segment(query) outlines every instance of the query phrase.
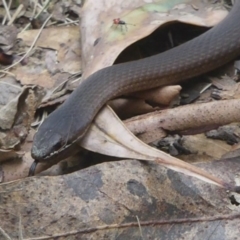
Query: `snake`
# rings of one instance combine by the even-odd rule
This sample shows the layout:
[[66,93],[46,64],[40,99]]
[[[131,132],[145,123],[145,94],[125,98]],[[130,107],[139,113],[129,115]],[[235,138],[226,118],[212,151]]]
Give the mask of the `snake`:
[[97,71],[81,82],[77,88],[72,92],[67,100],[47,117],[40,126],[33,139],[33,143],[31,151],[32,156],[36,161],[59,160],[70,156],[77,143],[84,137],[92,121],[103,106],[110,100],[119,96],[135,92],[172,84],[206,73],[219,67],[231,61],[240,55],[240,0],[236,0],[234,5],[226,17],[218,24],[199,36],[178,46],[159,54],[149,57],[129,62],[116,64]]

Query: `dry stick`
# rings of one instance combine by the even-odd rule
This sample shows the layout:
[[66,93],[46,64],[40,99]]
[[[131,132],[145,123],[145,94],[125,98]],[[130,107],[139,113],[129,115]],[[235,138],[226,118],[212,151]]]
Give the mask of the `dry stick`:
[[22,225],[22,218],[20,212],[18,213],[19,219],[19,240],[23,240],[23,236]]
[[142,229],[141,226],[138,216],[136,214],[136,217],[138,224],[141,237],[143,239]]
[[124,122],[130,130],[135,134],[143,133],[144,132],[153,131],[160,128],[165,130],[172,131],[181,131],[191,129],[203,130],[209,128],[217,127],[234,122],[240,122],[240,102],[237,98],[233,100],[222,100],[213,102],[197,104],[193,104],[179,107],[172,109],[163,110],[154,112],[140,116],[129,119]]
[[19,63],[26,57],[28,56],[30,52],[33,48],[41,33],[43,29],[49,20],[52,16],[52,13],[45,21],[42,26],[39,30],[39,31],[32,44],[29,48],[28,50],[22,58],[21,58],[16,62],[10,66],[4,69],[2,70],[4,71],[0,71],[1,72],[7,71],[9,69],[15,66]]
[[[11,20],[11,17],[9,9],[10,5],[9,6],[7,5],[5,0],[2,0],[4,7],[6,11],[6,15],[9,21]],[[6,20],[6,17],[4,17],[2,24],[3,26]]]
[[38,0],[34,0],[33,3],[34,1],[34,6],[32,16],[33,19],[34,17],[34,16],[37,10]]
[[[78,25],[79,24],[79,20],[74,20],[76,21],[71,21],[58,24],[57,26],[64,26],[72,24],[74,25]],[[57,23],[55,22],[54,22],[49,25],[53,25]]]
[[11,240],[10,236],[4,231],[5,230],[1,228],[1,225],[0,228],[0,232],[7,240]]
[[21,12],[24,7],[24,5],[22,4],[20,4],[17,9],[14,13],[11,20],[9,21],[7,25],[11,25],[18,16],[20,12]]
[[9,83],[8,82],[0,81],[0,85],[7,85],[12,87],[10,88],[15,88],[19,90],[22,90],[22,87]]
[[[12,0],[10,0],[8,5],[8,9],[10,9],[11,8]],[[3,20],[3,24],[4,24],[6,20],[6,15]]]
[[[193,218],[186,218],[171,220],[148,221],[142,221],[141,224],[143,226],[158,226],[170,224],[187,224],[203,222],[207,222],[224,220],[228,220],[238,219],[240,218],[240,214],[238,212],[237,214],[221,215],[217,216]],[[56,234],[54,234],[50,236],[43,236],[24,239],[27,240],[48,240],[59,237],[67,237],[79,234],[85,234],[103,230],[116,229],[134,227],[138,227],[138,223],[136,222],[129,222],[131,223],[115,224],[105,225],[88,228],[84,228],[74,231]]]
[[0,75],[0,79],[1,78],[6,74],[14,77],[16,75],[8,71],[1,70],[0,73],[1,71],[2,75]]

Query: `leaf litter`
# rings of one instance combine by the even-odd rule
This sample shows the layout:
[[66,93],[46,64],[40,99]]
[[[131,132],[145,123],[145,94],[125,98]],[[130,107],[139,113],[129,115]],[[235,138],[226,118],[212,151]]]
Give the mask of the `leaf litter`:
[[[47,95],[50,95],[56,88],[57,80],[61,78],[61,73],[66,72],[70,74],[75,74],[80,72],[82,66],[84,73],[83,78],[85,78],[92,72],[96,71],[96,70],[106,66],[112,65],[116,58],[122,50],[139,39],[144,37],[144,34],[148,35],[166,21],[173,21],[176,13],[178,16],[178,10],[184,8],[189,8],[190,4],[181,4],[174,8],[171,12],[174,15],[170,16],[168,10],[181,1],[174,2],[172,6],[163,1],[163,7],[159,8],[158,4],[146,4],[141,1],[137,1],[136,5],[131,5],[134,3],[124,3],[123,5],[119,5],[113,1],[109,1],[106,6],[96,2],[93,9],[98,11],[91,13],[90,5],[92,6],[91,1],[86,1],[82,10],[81,11],[82,22],[81,27],[81,36],[84,48],[82,53],[79,52],[79,36],[75,26],[74,27],[75,21],[68,21],[64,14],[56,14],[60,12],[55,9],[55,13],[52,16],[48,15],[48,23],[45,21],[46,27],[54,18],[58,20],[60,19],[67,24],[68,24],[70,29],[66,29],[65,27],[57,26],[60,23],[56,22],[51,28],[41,29],[38,39],[34,37],[37,33],[37,30],[25,30],[17,36],[25,43],[19,46],[23,48],[26,54],[15,50],[16,52],[25,57],[16,56],[16,60],[20,62],[13,68],[6,68],[1,71],[2,74],[8,74],[13,73],[15,78],[22,84],[27,86],[31,84],[35,85],[37,84],[46,88]],[[86,187],[86,191],[89,191],[90,197],[84,192],[80,191],[80,198],[83,197],[95,199],[91,195],[92,188],[93,186],[89,177],[88,171],[93,171],[93,173],[101,171],[103,174],[107,174],[103,186],[111,189],[114,185],[106,183],[109,181],[114,183],[114,177],[116,177],[116,184],[123,183],[120,192],[127,190],[131,192],[134,196],[138,196],[138,198],[135,197],[134,204],[139,201],[141,208],[146,205],[146,200],[150,203],[149,207],[153,207],[154,199],[160,199],[160,189],[164,189],[164,193],[162,195],[168,198],[167,203],[172,201],[176,208],[180,208],[176,199],[177,197],[173,195],[176,190],[182,194],[187,189],[193,189],[193,182],[198,180],[188,178],[188,181],[186,185],[182,186],[181,190],[172,186],[174,185],[166,186],[161,186],[153,191],[158,195],[155,198],[149,197],[145,199],[144,194],[138,195],[139,187],[142,189],[148,182],[152,184],[145,188],[147,193],[151,197],[149,190],[154,186],[149,179],[151,176],[151,171],[149,166],[152,166],[156,163],[147,163],[139,164],[139,162],[127,160],[122,162],[111,164],[107,163],[98,166],[103,166],[104,170],[99,170],[98,167],[92,167],[88,170],[79,171],[79,177],[73,181],[76,175],[72,174],[67,176],[71,179],[68,181],[78,184],[77,181],[82,178],[86,174],[86,180],[90,185]],[[85,147],[95,151],[95,147],[100,150],[110,150],[110,155],[116,156],[119,151],[119,147],[121,149],[119,157],[124,158],[133,157],[131,158],[144,159],[142,155],[147,155],[146,160],[150,160],[161,161],[161,164],[171,167],[176,170],[176,166],[178,171],[187,173],[189,175],[201,170],[195,166],[179,161],[173,157],[164,153],[159,152],[138,141],[127,129],[123,132],[127,131],[126,135],[126,139],[122,139],[119,146],[119,142],[118,135],[123,136],[120,134],[111,132],[111,127],[118,129],[124,127],[114,114],[110,110],[110,114],[113,115],[114,120],[110,120],[117,125],[111,125],[104,116],[103,121],[99,116],[91,128],[95,128],[103,123],[110,126],[110,132],[102,136],[108,140],[102,140],[102,137],[90,137],[95,131],[89,132],[89,136],[84,139],[82,144],[86,144]],[[134,234],[135,229],[139,233],[139,225],[143,228],[141,235],[146,237],[146,231],[145,226],[149,226],[153,224],[171,224],[175,223],[174,226],[177,226],[176,223],[180,223],[191,222],[190,215],[186,215],[186,221],[184,217],[179,221],[177,220],[172,222],[167,220],[166,216],[162,215],[163,220],[159,221],[151,220],[157,216],[161,216],[161,213],[157,213],[150,216],[151,219],[146,220],[142,212],[134,213],[137,214],[139,219],[135,219],[131,222],[124,225],[114,223],[114,218],[110,221],[104,218],[111,216],[111,212],[115,211],[108,208],[110,207],[104,208],[102,204],[108,204],[104,198],[102,202],[98,200],[98,204],[94,204],[101,209],[102,205],[103,212],[97,215],[102,222],[97,222],[96,228],[92,227],[93,230],[105,229],[107,234],[114,234],[110,229],[114,228],[121,229],[122,227],[128,229],[127,231],[123,230],[119,234],[130,236],[129,234]],[[220,197],[220,207],[217,211],[220,217],[210,217],[205,214],[203,218],[199,213],[193,222],[202,222],[206,224],[207,221],[213,222],[218,219],[231,219],[230,224],[223,222],[225,225],[225,232],[229,233],[232,228],[231,223],[232,225],[239,216],[236,210],[233,206],[229,207],[235,210],[232,213],[219,210],[225,208],[222,204],[223,195],[219,195],[219,191],[222,191],[226,200],[224,203],[229,203],[228,195],[224,191],[209,185],[207,185],[201,182],[198,182],[202,189],[201,193],[198,194],[203,199],[209,188],[212,188],[217,191],[215,196]],[[12,171],[11,169],[11,165],[3,165],[1,173],[4,176],[3,181],[7,181],[24,177],[28,174],[26,170],[29,165],[31,143],[31,139],[34,131],[29,129],[29,123],[27,123],[27,132],[31,131],[28,136],[26,135],[23,140],[19,141],[24,145],[20,144],[21,148],[19,149],[26,149],[26,153],[22,158],[23,169],[20,164],[12,164]],[[224,168],[218,167],[217,161],[212,169],[212,163],[208,163],[202,164],[203,169],[206,168],[212,175],[207,174],[208,181],[212,179],[220,185],[232,188],[225,183],[234,184],[234,179],[237,180],[236,176],[230,173],[233,168],[230,165],[225,167],[225,162],[223,161]],[[201,5],[197,6],[194,2],[195,7],[198,11],[196,12],[193,7],[190,8],[192,13],[185,13],[177,17],[182,21],[189,21],[185,19],[193,19],[193,23],[198,24],[204,24],[208,26],[216,24],[211,18],[204,18],[200,15],[204,13],[204,11],[199,11],[201,9]],[[28,186],[30,190],[35,188],[30,185],[39,184],[43,181],[43,186],[50,184],[48,188],[50,190],[51,189],[49,198],[51,199],[51,196],[55,196],[55,199],[60,199],[62,195],[55,195],[54,188],[57,185],[54,180],[47,177],[43,178],[32,178],[29,180],[19,180],[18,182],[22,184],[22,186]],[[173,177],[179,176],[180,178],[185,177],[176,173],[167,174],[170,170],[163,169],[156,165],[153,169],[159,168],[163,172],[156,174],[157,181],[161,184],[160,180],[161,176],[168,181]],[[92,232],[85,226],[84,230],[68,232],[62,234],[57,230],[58,234],[56,236],[62,237],[67,236],[80,234],[83,236],[89,237],[88,232]],[[36,91],[33,94],[35,100],[31,112],[30,122],[33,122],[33,116],[43,96]],[[130,169],[133,169],[134,175],[141,177],[146,168],[148,169],[145,181],[144,179],[141,186],[139,183],[139,179],[136,180],[130,179],[134,177],[130,175],[123,175],[123,172],[127,170],[128,174]],[[128,28],[112,26],[113,20],[120,16],[124,16],[121,19],[126,22]],[[12,231],[16,226],[11,225],[9,229],[4,225],[0,226],[1,228],[6,230],[9,234],[12,232],[12,237],[18,236],[19,230]],[[61,2],[57,4],[57,8],[71,11],[75,8],[72,3],[66,6]],[[67,41],[58,41],[63,33],[67,32],[71,30],[73,34],[69,37]],[[22,226],[25,236],[32,236],[31,231],[27,231],[27,225],[24,223],[27,218],[21,220]],[[137,145],[131,149],[125,142],[127,138],[133,139],[133,145],[135,141],[140,145]],[[131,204],[127,202],[126,194],[121,199],[121,205],[125,205],[129,207]],[[41,188],[39,193],[36,191],[29,196],[35,196],[37,199],[44,190],[45,189]],[[217,17],[222,16],[227,13],[220,8],[215,11],[218,12]],[[27,198],[27,193],[20,191],[19,197],[28,199],[28,201],[33,201]],[[229,176],[222,177],[221,171],[226,172],[229,167]],[[65,204],[62,210],[58,209],[57,214],[63,214],[65,208],[69,208]],[[191,229],[193,234],[199,233],[198,228],[192,227]],[[41,6],[41,9],[47,10],[50,5],[47,1],[45,7]],[[43,231],[38,232],[40,237],[48,231],[47,228]],[[126,181],[125,185],[123,180],[119,181],[119,174],[122,175]],[[104,149],[102,144],[95,144],[98,139],[104,142]],[[11,173],[17,169],[21,171],[15,176]],[[22,216],[25,215],[23,209],[18,209]],[[87,211],[85,209],[91,207],[87,204],[81,212]],[[8,204],[14,204],[14,200],[7,200]],[[207,201],[210,205],[213,204],[212,199],[208,199]],[[30,47],[31,51],[26,52],[26,46]],[[124,207],[123,211],[119,211],[126,217]],[[90,143],[86,143],[88,138],[94,140],[94,142],[89,140]],[[73,223],[73,228],[77,230],[76,223]],[[204,232],[202,236],[206,237],[209,233]],[[79,80],[76,74],[77,78],[73,79],[73,83]],[[55,178],[57,182],[61,179],[61,176]],[[30,212],[34,207],[32,204],[29,208]],[[9,186],[6,184],[2,184],[2,188]],[[107,144],[113,144],[114,146],[106,147]],[[189,201],[188,197],[182,201],[184,202]],[[116,197],[115,204],[119,205],[116,201],[120,197]],[[45,71],[44,67],[45,63],[48,67]],[[34,70],[40,64],[41,68]],[[141,151],[146,147],[146,153]],[[111,193],[117,193],[113,188]],[[66,82],[62,79],[59,84]],[[81,61],[79,61],[80,53],[82,57]],[[214,193],[210,190],[210,197]],[[38,201],[36,207],[38,208],[40,203]],[[211,225],[212,232],[215,225]],[[33,87],[29,89],[36,89],[39,87]],[[136,229],[134,223],[138,222]],[[49,228],[50,232],[56,230]],[[31,74],[36,76],[31,79]],[[105,19],[100,23],[99,19]],[[64,218],[62,225],[64,222],[68,218]],[[195,14],[200,12],[199,17]],[[16,148],[12,148],[11,151],[16,150]],[[156,17],[151,13],[156,13]],[[14,21],[9,18],[9,22]],[[49,106],[46,102],[44,106]],[[109,131],[107,127],[104,131]],[[203,176],[201,171],[199,176]],[[72,216],[78,217],[77,216],[72,213]],[[38,223],[36,223],[36,227],[39,227]],[[72,39],[73,35],[77,38]],[[53,104],[58,103],[55,100]],[[167,209],[165,205],[159,204],[163,206]],[[175,211],[176,214],[182,214]],[[59,73],[58,77],[54,76]],[[48,213],[46,216],[51,217]],[[177,230],[174,228],[173,233]],[[19,14],[19,18],[21,18],[21,14]],[[89,147],[93,145],[93,149]],[[215,168],[215,172],[211,172]],[[61,185],[59,189],[63,189]],[[110,199],[114,199],[113,195]],[[11,210],[7,207],[7,211]],[[79,218],[82,214],[78,214]],[[133,217],[132,213],[129,217]],[[88,215],[84,215],[83,219]],[[79,6],[76,7],[79,11]],[[26,14],[29,13],[26,9]],[[83,186],[80,181],[80,186]],[[34,211],[32,216],[35,216]],[[62,94],[66,93],[64,90]],[[169,193],[165,191],[168,189]],[[5,223],[10,222],[6,220]],[[101,131],[100,136],[103,134]],[[25,138],[25,147],[24,144],[24,140]],[[121,153],[122,150],[125,154]],[[147,209],[146,212],[150,213]],[[22,6],[21,9],[25,9]],[[112,14],[106,14],[110,12]],[[213,15],[208,12],[209,15]],[[33,62],[35,57],[35,63]],[[70,63],[71,61],[71,65],[67,65]],[[159,158],[159,154],[162,156]],[[121,166],[123,163],[123,169]],[[73,187],[69,185],[71,189]],[[99,209],[95,211],[99,212]],[[55,216],[53,216],[52,222]],[[48,227],[48,224],[44,225]],[[125,148],[122,146],[126,145]],[[155,12],[156,7],[158,7]],[[62,95],[60,94],[60,99]],[[6,190],[1,190],[1,192]],[[53,207],[53,205],[49,204]],[[90,223],[91,219],[89,219]],[[198,202],[202,206],[202,205]]]

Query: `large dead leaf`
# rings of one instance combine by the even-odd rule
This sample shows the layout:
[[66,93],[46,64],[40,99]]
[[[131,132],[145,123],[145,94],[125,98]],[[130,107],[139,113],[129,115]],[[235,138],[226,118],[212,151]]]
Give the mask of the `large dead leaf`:
[[[0,185],[1,200],[0,219],[4,219],[0,224],[0,239],[7,239],[6,235],[13,240],[21,238],[26,239],[107,239],[160,239],[164,236],[168,239],[181,239],[181,235],[186,239],[236,239],[239,235],[239,225],[240,211],[237,205],[238,195],[232,196],[226,193],[226,191],[199,181],[190,179],[185,176],[163,168],[156,164],[127,160],[119,162],[106,163],[67,175],[55,177],[35,177]],[[234,175],[239,182],[240,165],[238,160],[232,160],[215,162],[199,165],[215,175],[223,175],[225,181],[232,181]],[[234,170],[230,173],[227,169]]]
[[[123,2],[116,0],[106,1],[99,1],[89,0],[85,2],[81,15],[81,26],[80,24],[82,38],[83,72],[84,79],[86,78],[91,74],[102,68],[112,65],[117,57],[126,47],[150,34],[162,25],[169,22],[176,21],[203,26],[213,26],[222,20],[228,12],[220,8],[212,9],[212,5],[206,2],[203,6],[199,1],[181,0],[176,0],[172,1],[166,0],[159,0],[152,3],[147,3],[143,0]],[[123,30],[120,26],[113,26],[113,19],[115,19],[119,18],[129,24],[126,30],[123,26]]]

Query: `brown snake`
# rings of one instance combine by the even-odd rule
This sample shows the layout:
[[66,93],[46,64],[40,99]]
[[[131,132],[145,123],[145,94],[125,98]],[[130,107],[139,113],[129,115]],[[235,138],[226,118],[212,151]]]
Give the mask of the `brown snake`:
[[72,154],[71,150],[75,143],[83,137],[92,121],[98,112],[109,99],[128,93],[153,88],[165,85],[174,84],[186,79],[208,72],[226,63],[240,55],[240,0],[236,0],[233,8],[226,18],[218,25],[198,37],[179,46],[160,54],[140,60],[114,65],[98,71],[90,76],[87,80],[82,82],[79,86],[62,105],[47,118],[40,127],[34,138],[32,149],[32,157],[38,161],[44,161],[57,158],[62,159]]

